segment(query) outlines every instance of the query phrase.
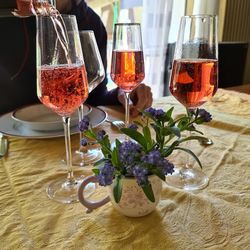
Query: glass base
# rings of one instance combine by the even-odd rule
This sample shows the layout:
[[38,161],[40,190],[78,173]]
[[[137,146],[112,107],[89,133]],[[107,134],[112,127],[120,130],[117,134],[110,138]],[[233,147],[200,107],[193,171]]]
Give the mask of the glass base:
[[209,182],[209,178],[201,171],[196,169],[190,168],[175,168],[175,172],[171,175],[166,176],[166,183],[171,186],[189,191],[201,190],[207,186]]
[[[78,189],[79,185],[83,182],[84,176],[81,176],[83,177],[72,179],[73,180],[65,179],[57,180],[53,182],[48,186],[46,190],[47,194],[51,199],[59,202],[68,204],[78,202]],[[95,190],[96,186],[93,182],[92,185],[88,185],[88,186],[89,187],[85,188],[86,196],[88,196],[92,194]]]
[[[72,165],[74,166],[87,167],[88,165],[92,165],[96,162],[103,158],[103,155],[100,149],[94,148],[92,149],[88,149],[88,151],[84,152],[77,150],[72,154]],[[92,166],[91,167],[92,169]]]

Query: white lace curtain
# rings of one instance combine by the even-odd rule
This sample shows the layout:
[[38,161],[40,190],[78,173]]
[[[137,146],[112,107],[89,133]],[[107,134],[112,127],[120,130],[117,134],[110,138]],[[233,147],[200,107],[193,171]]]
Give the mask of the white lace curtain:
[[165,67],[165,59],[168,41],[168,37],[170,28],[171,18],[172,12],[173,0],[143,0],[142,32],[143,40],[144,51],[145,67],[145,77],[144,82],[151,86],[154,98],[158,97],[163,96],[163,82]]

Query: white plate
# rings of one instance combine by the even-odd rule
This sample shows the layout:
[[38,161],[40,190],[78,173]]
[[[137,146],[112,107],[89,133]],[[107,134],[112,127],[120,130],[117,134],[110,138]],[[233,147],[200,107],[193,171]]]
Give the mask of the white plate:
[[[29,129],[42,131],[61,130],[63,129],[62,121],[61,117],[51,110],[42,104],[36,104],[28,106],[27,106],[20,108],[16,110],[12,113],[12,118],[18,122],[25,126]],[[75,111],[71,117],[71,127],[73,127],[77,125],[79,120],[78,115],[78,111]],[[84,115],[88,115],[91,111],[92,108],[88,105],[84,105],[83,107],[83,111]]]
[[[30,138],[37,139],[52,138],[64,136],[64,132],[65,131],[61,130],[41,131],[29,129],[28,127],[21,123],[16,121],[12,118],[12,112],[10,112],[0,117],[0,132],[1,132],[6,135],[11,136],[23,138]],[[107,113],[101,109],[93,107],[91,113],[86,116],[89,117],[92,127],[96,127],[103,123],[106,119],[107,117]],[[79,133],[78,126],[79,125],[76,126],[71,128],[71,134],[74,134]]]

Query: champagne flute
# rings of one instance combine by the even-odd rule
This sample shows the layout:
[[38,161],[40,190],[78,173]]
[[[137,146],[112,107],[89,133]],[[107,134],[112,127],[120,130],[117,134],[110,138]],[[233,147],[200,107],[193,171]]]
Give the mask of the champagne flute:
[[[88,82],[89,89],[89,93],[93,91],[105,78],[105,72],[101,57],[99,51],[93,30],[86,30],[84,31],[79,31],[79,33],[82,49],[84,60],[86,67]],[[100,149],[89,145],[86,147],[81,146],[82,132],[79,132],[80,138],[79,147],[73,151],[73,165],[78,166],[85,167],[89,165],[92,165],[103,157],[102,153]],[[83,103],[78,110],[79,118],[80,122],[82,120],[84,115],[83,112]]]
[[37,16],[37,93],[38,97],[42,103],[62,117],[64,129],[65,139],[66,154],[67,174],[66,178],[53,181],[47,188],[47,193],[50,198],[63,203],[70,203],[78,201],[77,191],[79,186],[82,181],[83,177],[76,178],[73,173],[72,166],[71,144],[70,135],[70,115],[88,98],[88,85],[85,67],[81,48],[77,24],[75,16],[64,15],[59,18],[56,16]]
[[130,93],[141,83],[145,76],[144,71],[144,63],[142,43],[141,32],[141,27],[139,23],[117,23],[114,28],[113,41],[112,57],[111,68],[111,78],[125,94],[125,126],[128,127],[129,123],[129,107]]
[[[186,108],[189,113],[195,112],[197,108],[206,102],[216,93],[218,85],[218,52],[217,29],[217,17],[210,15],[194,15],[192,16],[185,16],[181,18],[181,20],[178,37],[175,50],[173,65],[170,82],[170,91],[175,98]],[[172,176],[168,176],[166,181],[170,185],[187,190],[198,190],[207,186],[209,181],[208,177],[200,170],[192,167],[188,160],[185,166],[176,170]]]

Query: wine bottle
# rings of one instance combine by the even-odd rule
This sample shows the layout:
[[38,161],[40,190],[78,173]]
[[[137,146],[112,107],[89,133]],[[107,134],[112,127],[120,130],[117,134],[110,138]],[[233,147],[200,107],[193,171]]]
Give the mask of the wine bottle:
[[17,16],[24,17],[30,16],[33,15],[54,15],[58,14],[58,12],[55,5],[55,0],[28,0],[30,1],[24,0],[16,0],[17,6],[17,10],[15,10],[13,14]]

